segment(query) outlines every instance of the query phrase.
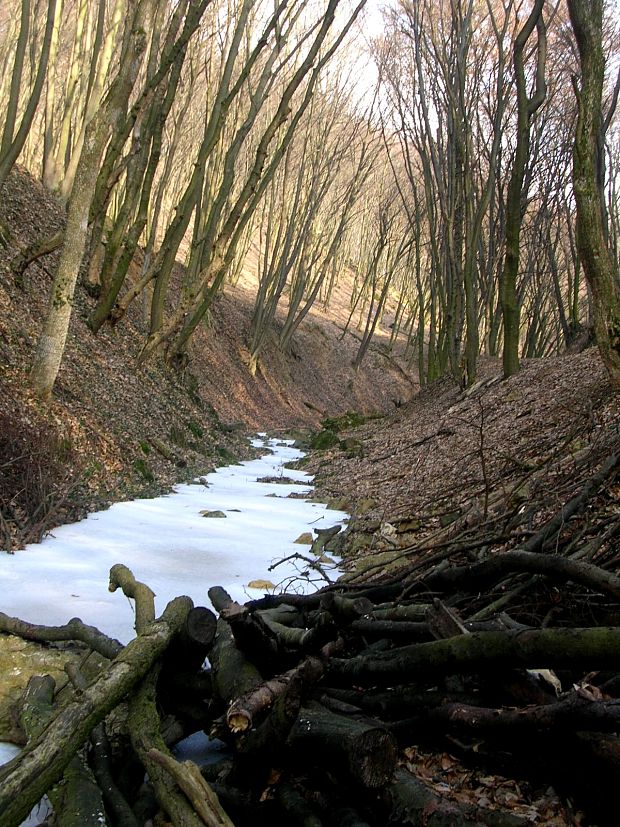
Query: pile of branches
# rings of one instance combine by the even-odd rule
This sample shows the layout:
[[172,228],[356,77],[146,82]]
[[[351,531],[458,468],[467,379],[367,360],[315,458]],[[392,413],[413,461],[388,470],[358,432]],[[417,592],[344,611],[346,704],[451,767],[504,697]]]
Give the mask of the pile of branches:
[[[25,747],[20,756],[0,769],[0,824],[16,827],[45,792],[51,799],[59,826],[172,824],[178,827],[265,825],[526,825],[532,820],[513,809],[444,795],[415,769],[411,747],[448,751],[466,764],[557,790],[576,801],[597,824],[616,824],[616,783],[620,773],[620,623],[614,621],[620,599],[620,577],[591,563],[523,548],[462,565],[443,564],[402,582],[330,586],[312,595],[276,594],[240,606],[219,586],[208,591],[217,615],[186,597],[175,598],[156,619],[152,591],[120,563],[110,571],[110,590],[120,588],[135,601],[137,637],[125,647],[75,618],[63,627],[39,627],[0,614],[0,630],[34,640],[82,642],[87,662],[93,651],[104,657],[104,667],[88,682],[82,668],[68,667],[70,682],[58,698],[50,677],[31,678],[19,713]],[[525,574],[539,620],[531,623],[496,608],[481,596],[491,587],[513,594],[515,580]],[[202,730],[227,745],[218,760],[203,767],[176,759],[171,751],[182,738]],[[553,609],[559,598],[574,601],[574,617],[555,626]]]

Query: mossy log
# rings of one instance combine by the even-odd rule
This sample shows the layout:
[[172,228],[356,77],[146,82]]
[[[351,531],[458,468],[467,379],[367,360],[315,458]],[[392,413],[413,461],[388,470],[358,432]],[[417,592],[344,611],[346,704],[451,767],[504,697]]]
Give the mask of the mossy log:
[[[113,774],[111,753],[111,749],[104,722],[100,722],[93,729],[90,736],[91,748],[89,762],[102,795],[106,810],[111,816],[116,827],[140,827],[138,820],[116,782]],[[85,690],[88,684],[80,669],[73,665],[67,664],[65,668],[74,686],[81,692]]]
[[372,616],[375,620],[418,622],[426,622],[427,613],[432,604],[424,603],[410,603],[404,604],[378,606],[373,609]]
[[347,659],[333,659],[329,664],[326,682],[333,685],[362,684],[396,684],[433,679],[440,675],[477,672],[497,668],[572,668],[584,670],[607,668],[617,668],[620,663],[620,627],[601,627],[599,628],[554,629],[496,632],[479,632],[432,642],[408,645],[377,653],[363,654]]
[[352,621],[370,613],[374,608],[374,604],[367,597],[345,597],[334,592],[328,592],[321,596],[321,607],[332,614],[338,621],[348,622]]
[[351,630],[366,637],[375,638],[388,638],[392,640],[405,640],[418,642],[429,641],[433,639],[427,622],[378,620],[364,618],[355,620],[350,625]]
[[[443,689],[430,690],[425,687],[420,689],[416,687],[398,686],[387,690],[352,688],[330,688],[321,699],[325,698],[325,705],[330,705],[333,701],[359,709],[365,714],[389,722],[394,722],[415,716],[422,717],[429,711],[445,703],[475,706],[480,700],[479,694],[464,692],[448,692]],[[390,723],[385,724],[390,727]]]
[[188,597],[179,597],[169,603],[161,617],[146,628],[143,633],[127,645],[92,684],[77,698],[60,709],[43,732],[17,757],[0,769],[0,823],[5,827],[17,827],[47,790],[59,780],[65,768],[93,729],[143,678],[166,649],[174,635],[183,627],[193,603]]
[[258,613],[250,613],[247,609],[236,602],[232,602],[229,606],[220,610],[220,615],[230,626],[238,648],[249,655],[264,668],[276,670],[282,665],[285,654],[282,645],[276,634]]
[[246,731],[252,727],[255,716],[270,708],[276,700],[297,685],[302,684],[306,691],[312,688],[322,675],[324,670],[323,663],[317,658],[309,657],[293,669],[261,684],[249,692],[233,701],[226,714],[226,718],[229,729],[234,733]]
[[417,715],[395,723],[389,727],[403,743],[408,743],[412,737],[426,736],[435,733],[450,733],[461,736],[467,735],[488,738],[500,741],[505,749],[514,739],[529,741],[536,737],[557,734],[565,735],[568,731],[615,732],[620,730],[620,705],[616,699],[607,701],[587,699],[574,692],[555,702],[515,709],[503,708],[490,708],[458,702],[437,703],[433,706],[420,707]]
[[109,580],[109,591],[114,592],[120,587],[125,595],[135,601],[135,627],[138,633],[154,620],[155,614],[154,593],[147,585],[136,580],[132,572],[124,564],[116,564],[110,569]]
[[[105,819],[105,813],[101,791],[96,782],[82,749],[71,758],[64,771],[61,782],[46,792],[54,810],[54,824],[58,827],[99,827]],[[31,677],[25,690],[20,713],[20,722],[29,739],[35,738],[41,733],[53,715],[54,705],[55,682],[49,675],[35,676]]]
[[115,658],[123,648],[120,642],[110,638],[104,634],[95,627],[86,625],[78,618],[71,619],[67,624],[60,626],[47,626],[29,623],[0,612],[0,631],[20,637],[25,640],[44,642],[79,641],[84,643],[98,653],[109,659]]
[[217,630],[213,646],[210,653],[210,659],[212,670],[212,681],[214,697],[226,705],[238,697],[255,689],[262,684],[263,679],[259,671],[237,647],[230,625],[226,621],[219,619],[217,625]]
[[170,818],[173,824],[182,827],[204,827],[204,823],[194,810],[187,798],[179,788],[176,777],[170,772],[170,767],[162,763],[158,756],[163,756],[172,763],[177,763],[169,752],[162,736],[157,704],[156,683],[159,667],[154,665],[142,683],[137,689],[131,698],[127,723],[133,748],[145,769],[160,805]]
[[199,769],[192,761],[179,762],[167,754],[154,749],[149,752],[150,763],[160,765],[175,781],[193,807],[194,811],[206,827],[235,827],[221,805],[217,795],[201,774]]
[[248,608],[232,600],[222,587],[214,587],[209,590],[209,597],[213,605],[220,613],[220,617],[230,625],[237,648],[245,653],[265,671],[277,672],[291,668],[298,658],[300,653],[315,651],[335,636],[335,629],[331,616],[326,613],[314,618],[310,629],[290,627],[271,619],[263,612],[250,612]]
[[281,810],[287,819],[287,823],[301,825],[304,827],[323,827],[323,821],[302,795],[298,791],[292,784],[287,783],[283,783],[278,786],[277,795],[277,801]]
[[318,528],[313,529],[316,535],[317,535],[312,544],[310,551],[311,554],[317,557],[320,557],[327,543],[341,531],[341,525],[336,525],[331,527],[322,529]]
[[194,607],[189,614],[185,625],[175,640],[175,646],[169,649],[166,653],[162,669],[164,673],[168,672],[172,677],[180,675],[192,676],[201,669],[213,644],[217,628],[217,618],[211,610],[205,607]]
[[[154,663],[130,699],[127,723],[133,749],[143,765],[161,807],[178,827],[202,827],[203,821],[193,809],[185,795],[178,789],[177,780],[170,772],[170,768],[155,757],[163,758],[172,765],[178,764],[168,750],[162,734],[157,702],[157,683],[162,664],[158,661]],[[145,584],[136,580],[132,572],[125,565],[117,564],[110,571],[110,590],[114,591],[120,585],[125,595],[135,599],[136,629],[139,635],[147,631],[154,621],[154,592]],[[176,638],[187,630],[191,607],[177,633]]]

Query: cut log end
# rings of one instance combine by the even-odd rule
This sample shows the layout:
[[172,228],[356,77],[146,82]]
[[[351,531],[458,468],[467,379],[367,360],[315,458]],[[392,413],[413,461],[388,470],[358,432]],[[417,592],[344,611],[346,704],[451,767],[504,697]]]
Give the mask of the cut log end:
[[355,752],[349,753],[349,770],[352,776],[356,777],[365,786],[372,789],[377,789],[386,785],[392,778],[397,758],[397,749],[395,740],[389,732],[381,729],[367,731],[357,740]]

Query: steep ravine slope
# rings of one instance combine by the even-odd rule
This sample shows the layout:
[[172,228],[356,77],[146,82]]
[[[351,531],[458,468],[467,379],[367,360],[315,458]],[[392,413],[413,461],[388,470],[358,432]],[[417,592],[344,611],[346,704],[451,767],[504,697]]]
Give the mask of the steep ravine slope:
[[[383,559],[390,571],[407,571],[438,550],[454,548],[451,562],[489,552],[503,551],[524,542],[577,496],[610,458],[620,455],[619,398],[613,391],[595,346],[581,353],[525,361],[520,372],[504,382],[500,360],[481,360],[478,382],[465,392],[450,376],[437,381],[387,417],[340,434],[340,443],[311,457],[305,467],[317,475],[317,496],[358,514],[351,531],[352,569],[371,561],[373,577],[382,574],[376,559]],[[620,531],[618,486],[613,468],[608,479],[603,479],[555,539],[548,550],[557,553],[606,535],[592,559],[618,568],[617,537]]]
[[[374,350],[357,373],[350,366],[357,342],[351,335],[337,342],[338,328],[319,312],[310,316],[296,336],[292,353],[286,356],[269,342],[255,378],[247,370],[247,350],[252,301],[251,288],[239,286],[226,291],[218,300],[208,323],[195,335],[188,368],[177,374],[155,361],[137,370],[134,363],[145,331],[141,308],[136,305],[116,329],[105,328],[95,337],[85,325],[94,301],[83,287],[78,288],[67,348],[51,404],[45,406],[31,396],[26,376],[46,308],[56,257],[53,253],[29,266],[22,281],[16,281],[10,265],[20,250],[62,227],[64,212],[42,185],[18,168],[4,187],[0,203],[0,218],[12,236],[0,248],[0,454],[4,475],[1,497],[6,506],[7,497],[17,519],[35,503],[12,499],[29,479],[30,498],[50,499],[46,506],[57,510],[57,522],[104,501],[147,493],[241,455],[246,449],[242,434],[254,430],[317,424],[322,417],[351,409],[368,413],[393,409],[392,401],[410,398],[416,386],[391,359]],[[69,503],[61,492],[69,492]]]

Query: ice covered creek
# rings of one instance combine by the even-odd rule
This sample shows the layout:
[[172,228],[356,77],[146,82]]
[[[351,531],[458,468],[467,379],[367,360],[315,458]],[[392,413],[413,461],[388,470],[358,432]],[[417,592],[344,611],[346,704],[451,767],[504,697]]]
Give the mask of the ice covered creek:
[[[307,499],[289,497],[312,490],[310,475],[284,466],[304,455],[290,444],[260,435],[252,444],[270,450],[259,458],[216,470],[192,484],[177,485],[170,495],[114,504],[108,510],[91,514],[82,521],[54,529],[44,540],[12,555],[0,555],[0,611],[36,624],[61,625],[76,616],[125,644],[134,636],[132,603],[119,592],[108,592],[108,574],[112,564],[122,563],[130,568],[137,580],[145,582],[156,593],[156,611],[159,616],[169,600],[179,595],[189,595],[196,605],[208,605],[207,589],[220,584],[240,603],[261,596],[268,588],[250,588],[251,581],[268,580],[280,590],[309,591],[326,584],[315,571],[310,582],[300,576],[307,564],[295,559],[268,570],[273,563],[295,554],[308,555],[309,547],[294,542],[301,534],[342,523],[348,515]],[[207,517],[204,512],[222,512],[226,517]],[[258,482],[262,477],[292,481]]]
[[[301,534],[343,523],[348,515],[312,501],[288,495],[310,493],[312,478],[306,473],[284,467],[304,455],[289,443],[260,435],[251,443],[268,451],[260,458],[216,470],[191,484],[177,485],[170,495],[115,504],[107,510],[91,514],[82,521],[55,529],[39,544],[33,544],[11,555],[0,554],[0,611],[36,624],[63,625],[75,616],[125,644],[134,637],[132,604],[119,592],[108,592],[108,570],[116,563],[125,563],[139,580],[147,583],[156,595],[156,611],[159,616],[169,600],[179,595],[189,595],[196,605],[209,605],[207,590],[213,585],[222,585],[239,602],[262,596],[270,587],[249,587],[250,582],[263,580],[273,583],[277,590],[311,591],[326,583],[317,573],[300,560],[285,561],[270,571],[270,565],[294,554],[308,556],[309,547],[294,542]],[[0,763],[6,762],[20,750],[10,744],[0,744]],[[39,824],[42,811],[38,812],[23,824]],[[222,512],[226,517],[205,516],[205,512]],[[263,477],[283,481],[260,482]],[[190,743],[183,757],[191,757]],[[200,749],[204,748],[204,738],[199,740]]]

